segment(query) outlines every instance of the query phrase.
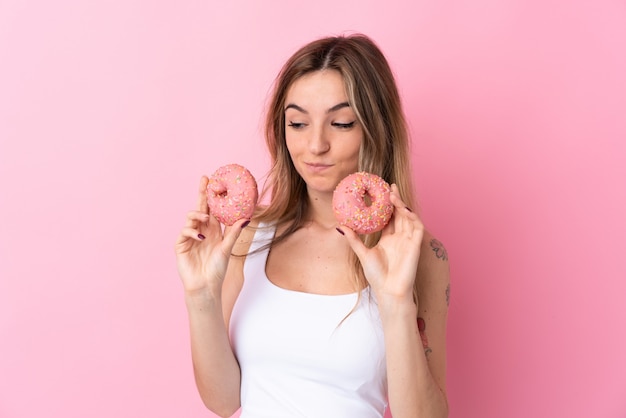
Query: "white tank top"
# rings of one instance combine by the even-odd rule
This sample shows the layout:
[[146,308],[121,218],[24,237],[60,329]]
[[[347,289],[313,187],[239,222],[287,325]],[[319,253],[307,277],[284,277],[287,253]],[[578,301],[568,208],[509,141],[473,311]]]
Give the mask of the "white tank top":
[[[284,418],[307,417],[344,418],[348,417],[371,418],[382,418],[387,407],[386,367],[383,334],[378,309],[368,289],[362,290],[358,307],[351,313],[358,299],[358,293],[342,295],[319,295],[283,289],[273,284],[266,275],[265,268],[269,250],[247,255],[244,266],[244,284],[234,307],[230,322],[230,339],[241,369],[241,418]],[[273,237],[274,229],[265,227],[258,230],[250,248],[251,252],[265,244]]]

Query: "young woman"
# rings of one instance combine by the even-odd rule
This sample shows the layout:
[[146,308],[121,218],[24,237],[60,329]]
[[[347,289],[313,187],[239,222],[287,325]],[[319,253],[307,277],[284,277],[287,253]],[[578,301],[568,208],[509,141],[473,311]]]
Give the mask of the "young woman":
[[[389,406],[394,417],[447,417],[445,339],[449,292],[449,273],[446,249],[426,231],[416,213],[411,180],[408,134],[394,77],[383,54],[370,39],[362,35],[322,38],[301,48],[287,62],[278,76],[267,115],[266,139],[273,163],[263,192],[270,203],[258,209],[251,220],[243,219],[223,231],[218,221],[208,213],[206,198],[207,177],[201,178],[197,210],[191,211],[175,246],[179,273],[183,282],[189,316],[193,364],[197,387],[206,406],[220,416],[229,417],[241,407],[241,418],[280,417],[382,417]],[[379,175],[392,185],[391,200],[395,208],[391,222],[379,233],[361,236],[336,221],[332,207],[333,190],[345,176],[361,170]]]

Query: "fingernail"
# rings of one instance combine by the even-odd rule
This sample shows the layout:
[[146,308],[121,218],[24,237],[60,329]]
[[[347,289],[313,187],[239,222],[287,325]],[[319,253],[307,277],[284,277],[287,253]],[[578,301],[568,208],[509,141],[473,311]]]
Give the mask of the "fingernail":
[[242,229],[249,225],[250,221],[251,220],[248,220],[244,222],[241,226]]
[[345,234],[340,228],[336,228],[336,229],[341,235],[345,235]]
[[412,210],[408,207],[406,207],[404,208],[410,212],[412,212]]
[[198,234],[198,237],[200,240],[204,240],[206,237],[202,234]]

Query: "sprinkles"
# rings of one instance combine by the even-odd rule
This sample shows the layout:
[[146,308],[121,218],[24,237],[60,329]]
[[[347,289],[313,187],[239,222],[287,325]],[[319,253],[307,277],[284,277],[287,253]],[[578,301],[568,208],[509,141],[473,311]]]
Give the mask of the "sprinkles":
[[238,220],[251,218],[257,203],[258,197],[258,189],[256,181],[248,169],[238,164],[229,164],[219,168],[210,176],[207,188],[207,201],[210,212],[216,219],[227,226],[231,226]]
[[333,209],[336,217],[340,224],[350,228],[359,234],[367,234],[382,230],[390,220],[393,212],[393,206],[390,201],[390,185],[379,176],[365,172],[358,172],[350,175],[343,179],[337,186],[333,194]]

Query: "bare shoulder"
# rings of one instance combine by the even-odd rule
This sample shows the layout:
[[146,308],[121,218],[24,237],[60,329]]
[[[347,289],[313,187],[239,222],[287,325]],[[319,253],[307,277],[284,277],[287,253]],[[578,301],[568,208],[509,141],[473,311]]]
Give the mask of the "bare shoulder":
[[428,231],[425,231],[422,241],[416,281],[418,293],[423,297],[429,299],[433,296],[437,298],[445,296],[446,305],[449,305],[450,291],[450,278],[449,257],[448,252],[443,243]]

